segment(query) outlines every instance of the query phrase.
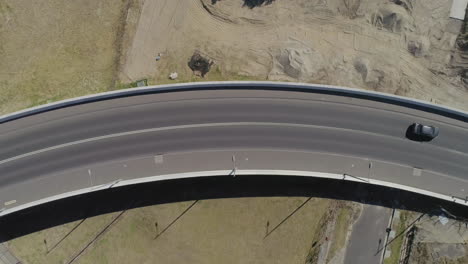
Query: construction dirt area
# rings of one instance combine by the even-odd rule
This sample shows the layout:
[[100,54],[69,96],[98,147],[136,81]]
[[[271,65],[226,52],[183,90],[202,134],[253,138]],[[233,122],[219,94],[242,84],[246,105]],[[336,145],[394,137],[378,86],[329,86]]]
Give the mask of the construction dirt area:
[[457,264],[468,263],[468,223],[467,219],[460,219],[456,220],[449,217],[450,213],[435,215],[396,210],[394,214],[392,223],[392,230],[389,237],[387,249],[387,256],[384,262],[386,264],[440,264]]
[[250,80],[273,80],[328,84],[379,91],[421,99],[461,109],[468,110],[467,29],[462,21],[449,17],[452,0],[205,0],[149,0],[97,1],[81,0],[69,2],[57,1],[40,2],[24,0],[0,0],[0,113],[4,114],[36,105],[82,95],[136,86],[195,81]]
[[[178,72],[177,82],[205,80],[276,80],[328,84],[367,89],[421,99],[467,110],[468,90],[464,80],[466,62],[463,50],[463,21],[449,17],[452,0],[278,0],[266,1],[220,0],[149,0],[142,2],[139,19],[127,25],[127,38],[133,40],[128,42],[121,57],[120,82],[128,83],[147,78],[150,84],[174,82],[168,78],[170,73]],[[189,67],[193,55],[204,57],[209,68],[201,78],[200,71]]]

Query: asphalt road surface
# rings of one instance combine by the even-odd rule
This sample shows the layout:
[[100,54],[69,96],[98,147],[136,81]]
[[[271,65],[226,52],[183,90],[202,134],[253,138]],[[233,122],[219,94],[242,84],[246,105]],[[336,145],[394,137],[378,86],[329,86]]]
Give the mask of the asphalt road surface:
[[344,264],[366,263],[367,264],[377,264],[381,263],[382,255],[385,251],[381,249],[384,247],[386,232],[391,214],[391,209],[374,205],[364,205],[364,207],[360,217],[354,225],[353,229],[347,249]]
[[[154,156],[164,156],[168,163],[163,169],[164,173],[199,171],[216,169],[227,162],[227,158],[237,153],[243,153],[245,160],[251,160],[245,167],[251,169],[282,169],[286,167],[299,170],[328,172],[353,173],[360,177],[374,177],[387,181],[444,194],[466,197],[468,190],[468,123],[406,107],[349,97],[290,91],[247,90],[224,90],[190,91],[138,96],[102,101],[69,107],[31,116],[0,124],[0,208],[7,208],[58,194],[92,186],[124,177],[135,178],[162,173],[161,168],[154,160]],[[406,128],[414,122],[437,126],[441,129],[439,137],[428,143],[413,142],[405,138]],[[113,176],[126,169],[115,169],[116,165],[134,169],[130,175]],[[351,166],[342,168],[345,163]]]

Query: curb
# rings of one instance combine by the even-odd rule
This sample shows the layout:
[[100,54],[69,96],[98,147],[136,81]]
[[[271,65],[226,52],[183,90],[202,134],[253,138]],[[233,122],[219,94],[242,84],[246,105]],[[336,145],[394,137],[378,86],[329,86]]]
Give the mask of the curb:
[[[0,211],[0,217],[38,205],[54,201],[70,197],[102,190],[113,188],[151,182],[199,177],[211,177],[215,176],[236,177],[232,175],[233,169],[227,170],[203,171],[194,172],[170,174],[154,176],[128,180],[117,180],[104,184],[60,194],[45,198],[10,208],[6,208]],[[462,205],[468,206],[468,204],[465,200],[457,199],[452,196],[436,193],[429,191],[398,184],[377,180],[370,180],[366,182],[352,177],[346,177],[346,174],[338,174],[318,172],[287,170],[236,170],[236,175],[261,175],[294,176],[311,177],[331,179],[357,182],[394,188],[424,195],[456,203]]]

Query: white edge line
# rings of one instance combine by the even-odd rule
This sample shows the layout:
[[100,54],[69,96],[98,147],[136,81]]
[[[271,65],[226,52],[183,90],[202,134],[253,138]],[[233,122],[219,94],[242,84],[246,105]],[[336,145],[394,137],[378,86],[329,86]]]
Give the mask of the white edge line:
[[[3,208],[0,211],[0,217],[22,210],[35,206],[62,199],[106,189],[151,182],[177,179],[181,179],[201,177],[224,176],[234,177],[231,170],[216,170],[214,171],[205,171],[182,173],[170,174],[146,177],[142,178],[126,180],[118,180],[108,183],[91,187],[64,193],[41,199],[10,208]],[[236,170],[236,175],[266,175],[289,176],[299,176],[312,177],[351,181],[355,182],[371,184],[403,190],[428,196],[452,202],[463,205],[468,206],[468,203],[464,200],[451,196],[394,183],[378,180],[369,179],[365,182],[355,178],[347,177],[343,174],[338,174],[318,172],[287,170]]]

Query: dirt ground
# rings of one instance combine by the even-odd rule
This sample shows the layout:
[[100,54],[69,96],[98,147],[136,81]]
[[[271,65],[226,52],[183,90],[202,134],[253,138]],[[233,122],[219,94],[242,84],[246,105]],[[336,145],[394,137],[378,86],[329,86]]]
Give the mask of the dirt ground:
[[[0,0],[0,113],[5,113],[40,104],[81,95],[133,86],[134,81],[148,78],[148,84],[158,84],[193,81],[248,80],[276,80],[331,84],[379,91],[421,99],[467,110],[468,78],[468,60],[465,30],[462,21],[448,18],[452,0],[292,0],[256,1],[264,4],[255,6],[244,0],[146,0],[98,1],[82,0],[66,2],[56,0],[45,3],[27,0]],[[196,76],[188,66],[189,59],[196,52],[213,62],[210,72],[203,77]],[[173,72],[179,73],[177,80],[169,80],[168,75]],[[456,41],[461,31],[461,41]]]
[[468,219],[453,219],[449,217],[447,213],[440,213],[433,215],[414,212],[403,210],[397,210],[393,219],[392,231],[389,237],[387,248],[389,251],[385,260],[384,264],[457,264],[468,263]]
[[421,220],[417,222],[411,252],[409,256],[408,264],[421,264],[419,263],[436,264],[440,263],[449,264],[457,264],[468,263],[468,221],[456,221],[448,218],[446,223],[437,216],[424,216]]
[[[141,17],[132,30],[133,42],[127,47],[120,72],[120,78],[123,83],[147,77],[154,84],[170,82],[167,76],[172,72],[178,72],[178,81],[251,79],[258,80],[281,80],[331,84],[379,91],[431,101],[467,110],[468,91],[459,75],[460,71],[453,68],[452,54],[457,50],[456,40],[462,25],[461,21],[448,18],[452,0],[408,0],[400,1],[378,0],[278,0],[252,8],[245,6],[243,0],[145,0],[141,8]],[[206,74],[205,79],[195,77],[187,65],[190,58],[197,51],[214,62],[212,75]],[[159,62],[154,58],[161,54]]]
[[[293,197],[285,198],[241,198],[194,201],[157,205],[99,216],[40,231],[8,242],[9,247],[16,256],[25,263],[69,263],[75,258],[74,263],[152,263],[156,260],[160,263],[337,263],[330,260],[338,258],[348,238],[346,234],[359,212],[360,205],[350,202],[340,202],[324,199],[301,197]],[[333,244],[327,252],[321,252],[322,244]],[[321,254],[324,262],[316,262]]]

